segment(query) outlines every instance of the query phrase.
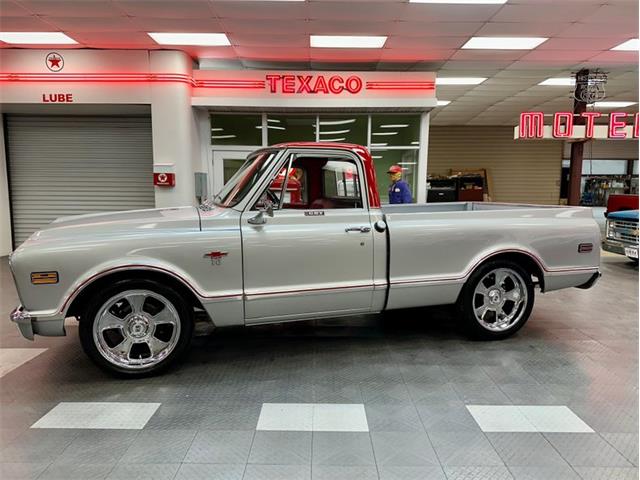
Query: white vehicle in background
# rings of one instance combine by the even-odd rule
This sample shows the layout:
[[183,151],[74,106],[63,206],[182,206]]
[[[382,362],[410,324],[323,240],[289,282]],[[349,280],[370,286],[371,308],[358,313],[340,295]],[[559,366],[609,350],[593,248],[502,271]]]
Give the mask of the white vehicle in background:
[[476,203],[380,205],[372,159],[366,148],[350,144],[290,143],[262,149],[252,154],[216,197],[200,206],[77,216],[59,219],[34,234],[11,255],[10,263],[22,304],[10,315],[24,336],[65,334],[64,318],[77,317],[82,348],[102,369],[135,377],[164,369],[186,350],[192,338],[195,312],[203,314],[217,327],[260,324],[360,314],[428,305],[457,304],[462,319],[471,334],[488,339],[503,339],[517,332],[528,319],[534,304],[534,285],[544,292],[571,287],[590,288],[599,277],[599,230],[589,208]]

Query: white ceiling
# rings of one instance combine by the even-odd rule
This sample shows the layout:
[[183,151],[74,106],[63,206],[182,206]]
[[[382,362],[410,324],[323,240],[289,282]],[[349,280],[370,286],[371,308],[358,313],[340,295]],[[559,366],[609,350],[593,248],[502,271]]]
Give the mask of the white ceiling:
[[[609,51],[627,39],[638,37],[638,0],[510,0],[504,5],[411,4],[404,0],[309,0],[302,2],[189,0],[0,0],[0,31],[62,31],[80,43],[72,48],[160,49],[144,32],[223,32],[229,36],[231,47],[178,47],[209,68],[251,68],[276,69],[436,71],[439,76],[482,76],[490,79],[478,86],[438,86],[438,99],[453,101],[448,106],[435,109],[433,124],[452,124],[513,125],[520,111],[534,109],[549,112],[571,109],[571,87],[543,87],[536,84],[549,77],[567,76],[582,67],[601,68],[610,73],[606,99],[638,101],[638,52]],[[388,39],[383,49],[318,49],[309,47],[309,34],[358,35],[387,35]],[[472,36],[541,36],[551,38],[534,50],[463,50],[459,48]],[[638,111],[636,105],[627,111]]]

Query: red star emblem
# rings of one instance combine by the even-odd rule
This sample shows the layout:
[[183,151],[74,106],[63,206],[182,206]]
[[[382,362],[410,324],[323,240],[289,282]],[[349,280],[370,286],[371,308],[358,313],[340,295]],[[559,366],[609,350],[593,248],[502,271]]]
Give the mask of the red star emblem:
[[51,63],[51,68],[60,68],[60,63],[61,59],[60,57],[53,56],[47,60]]

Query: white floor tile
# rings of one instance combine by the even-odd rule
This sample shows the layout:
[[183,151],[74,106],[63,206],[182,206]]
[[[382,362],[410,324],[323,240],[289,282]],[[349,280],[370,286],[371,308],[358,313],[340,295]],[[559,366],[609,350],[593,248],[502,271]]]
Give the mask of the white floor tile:
[[56,428],[79,429],[142,429],[161,404],[157,403],[96,402],[61,402],[30,427],[32,428]]
[[487,405],[468,405],[467,408],[482,430],[486,432],[537,432],[536,428],[523,414],[517,406]]
[[256,430],[285,431],[312,431],[335,432],[369,432],[364,406],[359,404],[282,404],[263,403]]
[[46,348],[0,348],[0,378],[39,355],[47,350]]
[[256,429],[259,430],[285,431],[312,431],[313,413],[313,404],[287,404],[265,403],[262,406]]
[[563,433],[591,433],[594,431],[570,409],[565,406],[521,406],[519,407],[523,414],[536,428],[540,432],[545,432],[550,433],[554,432]]
[[369,430],[364,405],[362,404],[315,404],[313,411],[313,431],[338,432],[368,432]]
[[591,428],[566,406],[516,406],[494,405],[468,405],[467,408],[481,429],[486,432],[540,432],[571,433],[594,432]]

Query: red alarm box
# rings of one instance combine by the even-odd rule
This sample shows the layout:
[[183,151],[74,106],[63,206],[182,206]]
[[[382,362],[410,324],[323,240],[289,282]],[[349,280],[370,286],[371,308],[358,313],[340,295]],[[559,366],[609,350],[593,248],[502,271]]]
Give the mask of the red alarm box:
[[154,186],[167,187],[175,187],[175,173],[153,173],[153,180]]

